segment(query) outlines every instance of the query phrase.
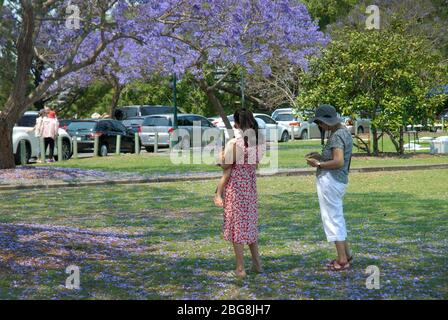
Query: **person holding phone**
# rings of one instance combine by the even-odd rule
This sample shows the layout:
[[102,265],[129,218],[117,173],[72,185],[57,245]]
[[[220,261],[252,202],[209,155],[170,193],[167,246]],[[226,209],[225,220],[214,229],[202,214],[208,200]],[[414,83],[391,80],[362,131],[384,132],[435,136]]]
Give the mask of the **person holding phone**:
[[330,105],[322,105],[317,108],[315,117],[309,121],[317,123],[322,130],[329,131],[331,134],[326,143],[321,154],[313,152],[306,155],[307,164],[313,167],[317,168],[316,173],[317,190],[322,221],[327,240],[335,243],[338,258],[333,260],[327,265],[329,270],[336,271],[344,270],[348,269],[353,258],[350,253],[347,237],[346,225],[343,210],[343,198],[345,194],[348,183],[348,177],[353,145],[352,135],[349,131],[341,122],[334,107]]

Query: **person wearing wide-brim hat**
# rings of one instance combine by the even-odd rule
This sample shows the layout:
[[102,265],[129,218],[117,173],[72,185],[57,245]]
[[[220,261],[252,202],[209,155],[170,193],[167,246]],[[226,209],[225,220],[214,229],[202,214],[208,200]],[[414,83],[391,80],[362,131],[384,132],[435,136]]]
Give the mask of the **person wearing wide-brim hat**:
[[323,149],[322,154],[315,152],[310,153],[306,155],[308,165],[317,168],[317,190],[321,215],[325,233],[328,241],[335,242],[338,258],[327,264],[328,269],[335,271],[348,269],[352,260],[348,245],[346,226],[343,211],[343,200],[348,182],[348,176],[353,144],[351,133],[341,122],[334,107],[330,105],[321,105],[316,110],[315,117],[308,121],[317,123],[322,130],[332,132]]

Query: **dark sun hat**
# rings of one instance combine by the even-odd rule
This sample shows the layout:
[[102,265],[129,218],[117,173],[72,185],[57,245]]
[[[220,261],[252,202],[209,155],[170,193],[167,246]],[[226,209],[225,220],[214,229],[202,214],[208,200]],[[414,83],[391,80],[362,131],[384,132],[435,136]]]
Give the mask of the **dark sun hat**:
[[341,121],[338,116],[336,110],[333,106],[327,104],[323,104],[318,107],[315,112],[315,117],[311,118],[308,122],[315,122],[320,121],[330,126],[333,126],[337,124]]

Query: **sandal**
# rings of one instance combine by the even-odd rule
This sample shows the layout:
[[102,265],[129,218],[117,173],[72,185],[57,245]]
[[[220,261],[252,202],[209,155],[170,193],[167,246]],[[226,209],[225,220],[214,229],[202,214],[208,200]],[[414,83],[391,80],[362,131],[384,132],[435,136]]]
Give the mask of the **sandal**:
[[349,262],[345,263],[344,264],[339,262],[335,260],[334,261],[331,265],[327,266],[328,270],[333,271],[339,271],[346,270],[350,267],[350,263]]
[[[326,266],[329,267],[335,263],[336,261],[337,263],[337,259],[333,259],[335,260],[331,260],[328,264],[327,262]],[[347,260],[349,264],[350,263],[353,261],[353,255],[349,257],[348,258]]]

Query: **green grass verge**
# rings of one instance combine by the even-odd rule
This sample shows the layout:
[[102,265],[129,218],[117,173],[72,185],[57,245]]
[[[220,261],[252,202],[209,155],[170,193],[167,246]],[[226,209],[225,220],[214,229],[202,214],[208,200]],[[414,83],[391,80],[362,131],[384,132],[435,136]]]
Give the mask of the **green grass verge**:
[[[230,244],[221,239],[222,210],[213,206],[211,199],[217,181],[191,182],[71,188],[56,190],[10,191],[1,193],[0,216],[0,299],[261,299],[448,299],[448,239],[448,192],[446,186],[448,169],[408,172],[352,174],[345,202],[345,211],[355,262],[351,271],[340,273],[326,272],[323,267],[326,261],[334,257],[334,247],[325,241],[321,224],[313,177],[267,177],[258,179],[260,247],[265,273],[258,275],[250,273],[244,281],[237,280],[228,274],[234,267],[233,251]],[[81,268],[81,291],[65,290],[65,268],[73,263]],[[371,265],[378,266],[381,273],[379,290],[366,290],[366,268]],[[246,249],[246,261],[249,269],[250,259]],[[61,226],[74,229],[56,229]]]
[[[121,172],[133,172],[141,174],[169,174],[199,172],[207,172],[220,171],[216,165],[210,164],[202,164],[200,159],[197,164],[188,164],[184,163],[178,164],[173,163],[168,153],[158,154],[145,154],[138,155],[129,155],[111,156],[103,158],[86,158],[51,164],[44,164],[47,166],[88,169]],[[352,162],[352,168],[363,167],[374,167],[427,164],[437,164],[448,163],[448,155],[432,155],[420,153],[412,154],[407,153],[404,157],[391,156],[381,157],[366,157],[365,153],[359,152],[356,148],[354,149],[355,155]],[[294,168],[303,168],[307,167],[306,162],[304,158],[306,154],[312,151],[321,151],[320,141],[315,140],[307,141],[297,140],[279,144],[278,155],[278,167],[283,169]],[[270,162],[263,166],[268,167],[277,163],[273,154],[269,151],[263,161]],[[190,163],[193,163],[193,156],[189,155]]]

